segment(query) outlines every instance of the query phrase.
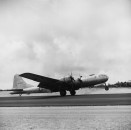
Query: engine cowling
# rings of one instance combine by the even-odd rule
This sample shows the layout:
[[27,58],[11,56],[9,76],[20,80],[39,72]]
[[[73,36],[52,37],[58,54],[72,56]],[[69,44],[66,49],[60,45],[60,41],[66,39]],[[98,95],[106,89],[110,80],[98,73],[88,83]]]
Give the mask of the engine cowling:
[[67,77],[65,77],[60,80],[67,83],[70,83],[75,81],[73,77],[71,76]]

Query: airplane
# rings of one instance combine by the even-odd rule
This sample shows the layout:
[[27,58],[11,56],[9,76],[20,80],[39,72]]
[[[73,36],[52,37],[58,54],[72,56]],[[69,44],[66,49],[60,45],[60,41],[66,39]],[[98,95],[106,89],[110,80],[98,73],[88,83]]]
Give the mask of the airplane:
[[51,93],[51,91],[44,88],[36,87],[35,87],[32,85],[26,83],[22,78],[23,77],[20,77],[17,73],[14,77],[13,88],[11,89],[7,89],[3,90],[1,89],[0,91],[13,91],[9,94],[13,94],[11,95],[15,94],[19,94],[20,97],[23,93],[24,94],[39,93]]
[[[74,78],[72,75],[72,73],[70,76],[59,79],[56,79],[43,76],[31,73],[22,73],[24,74],[20,74],[19,76],[32,80],[33,80],[40,83],[38,84],[37,88],[26,88],[22,89],[21,92],[15,91],[12,93],[19,93],[23,94],[24,93],[28,93],[33,92],[34,89],[36,90],[34,91],[39,93],[39,91],[44,92],[51,92],[49,93],[56,92],[60,92],[61,97],[62,96],[66,96],[66,93],[68,90],[73,97],[76,93],[76,89],[77,90],[81,88],[89,88],[94,86],[98,84],[105,83],[107,82],[105,81],[107,81],[109,77],[108,76],[104,74],[99,74],[101,75],[95,76],[93,74],[93,76],[89,78],[84,78],[83,80],[81,75],[79,78],[75,79]],[[109,87],[105,85],[105,90],[109,90]]]

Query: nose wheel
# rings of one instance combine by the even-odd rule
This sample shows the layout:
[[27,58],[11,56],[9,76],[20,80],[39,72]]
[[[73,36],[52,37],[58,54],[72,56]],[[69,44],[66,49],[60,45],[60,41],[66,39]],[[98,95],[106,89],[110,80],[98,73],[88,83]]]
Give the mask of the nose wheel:
[[108,87],[105,83],[105,90],[108,91],[109,89],[109,85]]
[[106,85],[105,90],[108,91],[109,89],[108,85],[107,87]]

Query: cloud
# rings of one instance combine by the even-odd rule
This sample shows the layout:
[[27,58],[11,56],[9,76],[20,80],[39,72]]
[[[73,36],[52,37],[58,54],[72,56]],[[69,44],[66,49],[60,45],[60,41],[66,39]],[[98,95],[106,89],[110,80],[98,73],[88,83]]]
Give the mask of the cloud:
[[129,80],[131,76],[130,72],[131,70],[130,66],[131,62],[130,58],[131,56],[131,44],[130,46],[131,38],[130,36],[131,32],[130,2],[127,0],[124,1],[120,0],[110,1],[96,0],[92,1],[80,0],[76,0],[72,1],[68,0],[38,0],[37,2],[34,0],[25,0],[21,1],[13,0],[5,0],[0,2],[0,46],[1,44],[0,53],[0,78],[1,86],[7,87],[7,82],[9,87],[12,83],[13,74],[17,73],[30,72],[48,76],[57,78],[67,75],[72,72],[75,74],[88,75],[94,73],[104,72],[108,74],[110,78],[109,82],[116,82],[119,80]]

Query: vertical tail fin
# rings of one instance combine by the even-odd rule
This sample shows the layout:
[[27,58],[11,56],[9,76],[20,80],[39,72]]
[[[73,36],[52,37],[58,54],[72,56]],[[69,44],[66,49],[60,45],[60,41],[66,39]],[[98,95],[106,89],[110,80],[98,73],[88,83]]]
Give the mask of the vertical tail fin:
[[17,73],[14,77],[13,86],[14,89],[21,89],[28,88],[27,85],[27,83],[21,78],[23,77],[20,77]]

